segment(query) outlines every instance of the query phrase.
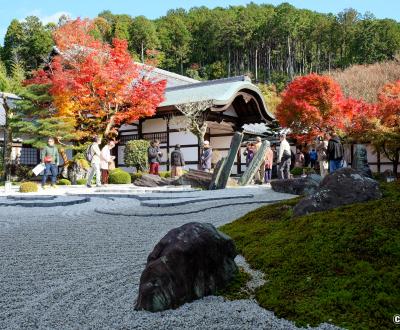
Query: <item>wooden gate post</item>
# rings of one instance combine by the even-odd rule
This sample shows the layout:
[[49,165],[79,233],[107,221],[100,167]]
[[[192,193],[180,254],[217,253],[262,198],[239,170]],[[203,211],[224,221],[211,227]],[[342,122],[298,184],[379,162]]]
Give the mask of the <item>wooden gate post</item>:
[[221,171],[218,182],[217,180],[216,183],[216,189],[224,189],[226,186],[228,182],[235,160],[236,159],[238,150],[240,149],[243,137],[243,133],[236,132],[233,136],[231,142],[229,151],[227,156],[221,167]]
[[[263,141],[261,146],[250,163],[248,167],[241,177],[239,181],[239,185],[242,186],[248,185],[251,181],[254,176],[259,169],[261,165],[264,161],[267,149],[270,145],[270,141],[264,140],[266,141]],[[263,178],[260,179],[263,180]]]

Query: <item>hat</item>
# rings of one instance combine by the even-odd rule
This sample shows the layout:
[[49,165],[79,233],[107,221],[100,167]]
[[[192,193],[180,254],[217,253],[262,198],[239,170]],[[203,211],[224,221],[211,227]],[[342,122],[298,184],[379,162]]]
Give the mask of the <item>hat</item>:
[[211,143],[207,140],[206,140],[202,143],[205,145],[209,145]]
[[257,142],[261,142],[262,141],[261,137],[257,136],[256,139]]

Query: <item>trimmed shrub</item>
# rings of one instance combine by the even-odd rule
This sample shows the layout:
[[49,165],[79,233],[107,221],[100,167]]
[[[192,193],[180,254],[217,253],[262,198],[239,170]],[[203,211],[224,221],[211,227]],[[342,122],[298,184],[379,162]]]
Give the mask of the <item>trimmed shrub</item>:
[[60,179],[57,184],[60,185],[71,185],[71,181],[67,179],[63,179],[65,178],[61,179]]
[[19,190],[21,193],[36,192],[38,191],[38,185],[36,183],[32,182],[23,182],[25,183],[21,183]]
[[109,178],[109,183],[112,184],[129,184],[132,182],[131,175],[127,172],[117,168],[117,169],[110,171]]
[[87,179],[80,179],[76,180],[76,185],[86,185],[87,181]]
[[149,141],[143,140],[130,140],[126,145],[124,151],[124,159],[125,165],[131,167],[135,167],[138,172],[145,171],[148,167],[148,161],[147,150],[150,145]]
[[294,176],[299,176],[303,174],[303,168],[299,167],[295,167],[291,170],[291,174]]

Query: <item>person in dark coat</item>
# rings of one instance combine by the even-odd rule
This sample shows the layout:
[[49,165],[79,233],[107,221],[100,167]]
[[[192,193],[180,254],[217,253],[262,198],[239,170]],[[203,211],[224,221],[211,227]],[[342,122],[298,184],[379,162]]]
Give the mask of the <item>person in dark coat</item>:
[[162,153],[160,148],[159,147],[159,142],[158,140],[155,140],[151,141],[150,146],[148,149],[148,161],[150,166],[150,170],[149,172],[150,174],[159,175],[159,166],[161,161]]
[[186,165],[184,159],[183,154],[180,149],[180,145],[178,144],[177,144],[174,151],[172,151],[171,156],[171,177],[179,177],[183,175],[183,171],[182,167]]
[[329,173],[332,173],[343,166],[343,162],[344,150],[343,146],[339,137],[336,133],[333,133],[328,143],[328,151],[327,149],[329,164]]
[[212,160],[212,149],[210,145],[209,141],[204,141],[202,155],[201,154],[200,165],[202,170],[208,172],[212,171],[211,170]]

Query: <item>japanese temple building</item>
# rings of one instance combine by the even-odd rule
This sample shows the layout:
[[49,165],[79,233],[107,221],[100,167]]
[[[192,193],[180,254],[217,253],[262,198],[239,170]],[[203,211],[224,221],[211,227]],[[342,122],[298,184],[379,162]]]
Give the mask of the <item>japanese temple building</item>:
[[[247,76],[242,76],[201,82],[187,77],[159,69],[154,69],[151,74],[160,79],[165,79],[167,83],[164,102],[157,108],[156,114],[152,117],[142,119],[130,125],[125,125],[121,127],[119,135],[119,143],[116,149],[117,165],[124,168],[124,149],[126,142],[133,139],[160,140],[164,156],[163,155],[161,170],[168,170],[168,156],[176,144],[180,144],[188,168],[197,168],[200,155],[200,148],[197,137],[185,129],[185,122],[178,119],[183,114],[178,110],[177,105],[199,102],[205,102],[208,106],[204,111],[206,112],[207,128],[205,139],[210,141],[216,158],[226,155],[230,145],[231,138],[235,131],[242,131],[247,124],[268,123],[274,119],[273,115],[269,113],[260,91]],[[233,170],[233,174],[239,173],[244,170],[245,161],[240,152]]]

